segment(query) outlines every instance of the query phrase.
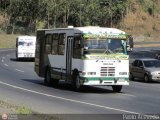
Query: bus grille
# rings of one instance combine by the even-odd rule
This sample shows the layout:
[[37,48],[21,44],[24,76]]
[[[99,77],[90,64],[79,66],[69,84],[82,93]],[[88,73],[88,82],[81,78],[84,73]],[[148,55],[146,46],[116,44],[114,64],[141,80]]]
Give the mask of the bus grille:
[[100,71],[101,76],[115,76],[115,67],[101,67],[101,73]]

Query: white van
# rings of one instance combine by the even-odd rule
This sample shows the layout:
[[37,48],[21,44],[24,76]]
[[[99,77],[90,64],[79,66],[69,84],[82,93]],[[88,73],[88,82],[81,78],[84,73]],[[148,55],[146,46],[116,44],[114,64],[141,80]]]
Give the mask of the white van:
[[34,58],[35,56],[36,41],[36,37],[34,36],[18,36],[16,40],[16,59],[25,58]]

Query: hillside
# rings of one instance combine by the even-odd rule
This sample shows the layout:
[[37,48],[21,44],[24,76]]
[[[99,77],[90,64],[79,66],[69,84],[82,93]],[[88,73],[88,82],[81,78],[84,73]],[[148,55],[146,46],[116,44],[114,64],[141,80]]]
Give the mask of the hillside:
[[159,36],[160,30],[160,0],[131,0],[132,2],[130,4],[130,10],[126,15],[122,24],[123,24],[123,30],[134,36],[136,41],[160,41],[160,34]]
[[[134,36],[136,42],[137,41],[160,41],[160,34],[159,36],[160,30],[160,0],[128,0],[128,5],[126,9],[126,13],[123,17],[122,15],[122,19],[118,25],[112,25],[115,27],[122,29],[128,33]],[[6,24],[8,20],[9,16],[7,18],[6,15],[4,12],[0,12],[0,34],[4,33],[2,30]],[[38,26],[37,27],[38,29]]]

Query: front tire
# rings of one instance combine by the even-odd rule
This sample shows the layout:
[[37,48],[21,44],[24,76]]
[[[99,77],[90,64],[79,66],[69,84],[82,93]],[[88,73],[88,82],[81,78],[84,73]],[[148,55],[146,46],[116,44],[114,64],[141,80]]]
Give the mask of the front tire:
[[122,85],[113,85],[112,88],[114,92],[120,92],[122,88]]
[[151,82],[151,81],[148,75],[144,75],[144,82],[148,83]]
[[83,90],[82,89],[82,86],[80,82],[80,78],[79,74],[74,74],[72,79],[72,83],[74,90],[79,91]]

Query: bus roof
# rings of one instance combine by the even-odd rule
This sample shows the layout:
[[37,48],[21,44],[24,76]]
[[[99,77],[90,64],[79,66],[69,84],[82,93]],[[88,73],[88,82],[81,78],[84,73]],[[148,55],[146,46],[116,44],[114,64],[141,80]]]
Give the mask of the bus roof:
[[94,34],[98,33],[102,33],[113,34],[125,34],[125,32],[121,30],[114,28],[110,28],[95,26],[87,26],[85,27],[75,27],[75,29],[77,29],[83,32],[84,33],[96,33]]
[[101,32],[101,33],[116,34],[125,34],[125,32],[119,29],[115,28],[100,27],[98,26],[86,26],[82,27],[74,27],[64,28],[60,28],[46,29],[39,29],[36,31],[45,31],[60,30],[78,30],[84,33],[88,32],[87,33],[89,32],[92,33],[97,33]]

